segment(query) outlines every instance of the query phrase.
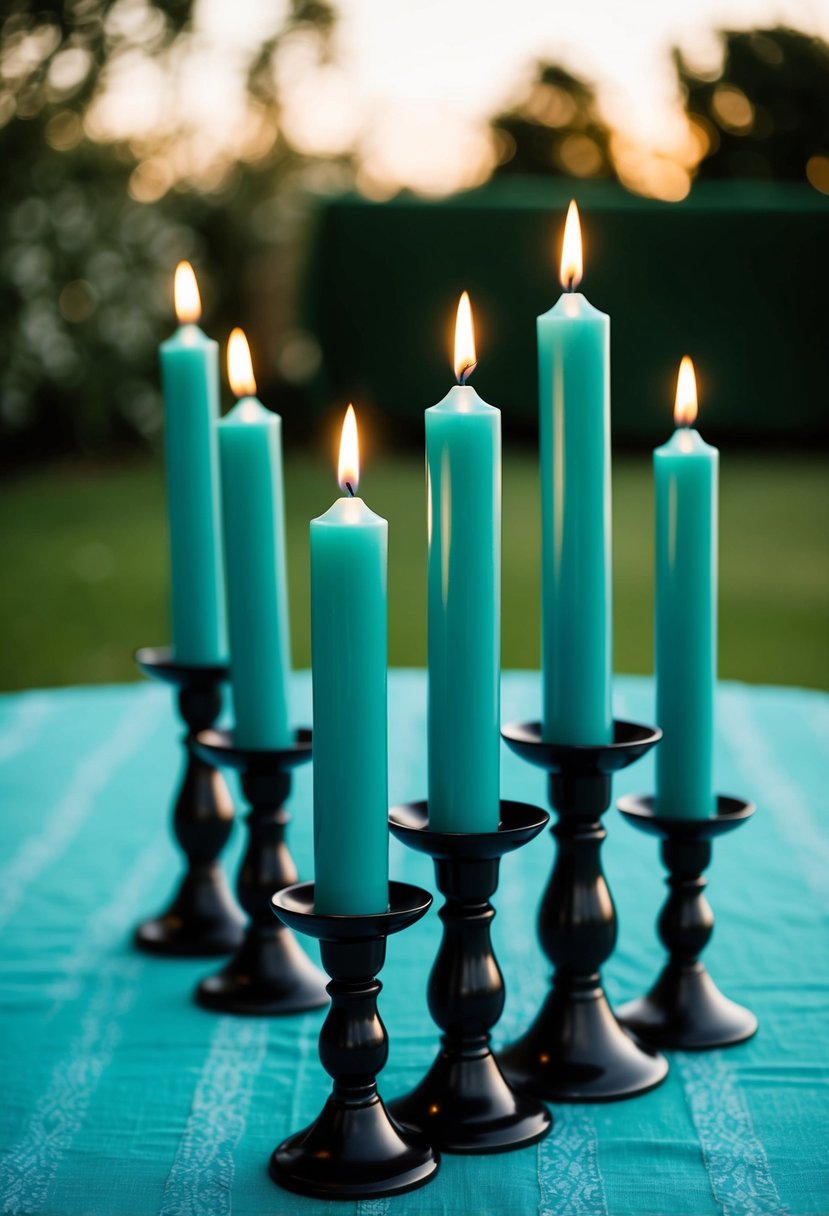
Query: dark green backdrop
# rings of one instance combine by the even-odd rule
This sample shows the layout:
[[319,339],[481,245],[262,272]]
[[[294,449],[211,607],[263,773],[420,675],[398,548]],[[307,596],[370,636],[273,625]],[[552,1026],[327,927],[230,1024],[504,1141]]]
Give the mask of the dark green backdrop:
[[567,203],[574,190],[581,208],[585,235],[585,295],[612,316],[613,435],[619,443],[657,443],[670,429],[676,370],[683,352],[693,356],[700,380],[701,428],[709,439],[812,444],[826,437],[829,356],[829,199],[804,185],[700,183],[684,203],[665,204],[628,195],[614,186],[513,178],[440,203],[405,198],[377,205],[353,196],[328,203],[320,210],[306,295],[306,320],[321,340],[325,378],[315,386],[319,406],[349,400],[390,420],[398,438],[420,438],[423,409],[442,396],[452,382],[450,363],[454,309],[461,289],[470,289],[478,328],[479,366],[473,382],[484,397],[502,408],[507,433],[532,432],[536,415],[535,316],[558,298],[558,243]]

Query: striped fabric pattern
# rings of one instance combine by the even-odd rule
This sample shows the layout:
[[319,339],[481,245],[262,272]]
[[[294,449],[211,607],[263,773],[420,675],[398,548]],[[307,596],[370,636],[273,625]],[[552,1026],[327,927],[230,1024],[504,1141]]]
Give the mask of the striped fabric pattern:
[[[164,905],[180,864],[170,838],[168,804],[179,766],[177,723],[168,691],[149,685],[36,692],[0,698],[0,1213],[59,1216],[287,1216],[332,1212],[335,1208],[278,1191],[267,1177],[267,1159],[276,1142],[314,1118],[329,1088],[315,1051],[322,1013],[272,1020],[214,1016],[193,1006],[190,993],[210,962],[155,960],[132,951],[129,933],[139,919]],[[718,922],[706,962],[725,992],[755,1009],[762,1029],[754,1041],[726,1052],[674,1055],[667,1083],[632,1103],[556,1108],[554,1133],[539,1145],[505,1157],[445,1158],[437,1181],[405,1198],[338,1205],[335,1210],[362,1216],[826,1216],[829,1210],[829,1058],[825,1049],[829,1000],[829,818],[824,807],[829,735],[829,695],[724,684],[719,691],[718,788],[757,801],[758,813],[745,829],[716,844],[709,894]],[[609,995],[617,1001],[643,991],[661,963],[653,925],[665,891],[656,842],[635,832],[611,810],[603,857],[620,918],[619,945],[606,973]],[[535,938],[535,912],[553,856],[547,833],[503,862],[493,936],[507,984],[507,1005],[497,1038],[505,1042],[527,1025],[545,992],[547,967]],[[422,923],[390,942],[379,1007],[391,1038],[391,1056],[380,1085],[388,1098],[415,1083],[438,1047],[424,991],[441,928],[434,908]],[[426,675],[408,670],[390,674],[390,798],[394,803],[424,796]],[[291,847],[303,876],[311,874],[311,772],[298,770],[292,800]],[[503,720],[536,718],[540,699],[537,674],[506,673],[503,680]],[[653,682],[636,677],[616,681],[616,713],[645,722],[653,720]],[[503,752],[503,796],[544,803],[544,777]],[[430,861],[391,843],[392,875],[434,889]],[[617,778],[615,794],[652,789],[653,762],[649,758]],[[298,672],[292,691],[296,724],[310,720],[310,678]],[[232,874],[238,864],[242,833],[237,827],[224,861]]]

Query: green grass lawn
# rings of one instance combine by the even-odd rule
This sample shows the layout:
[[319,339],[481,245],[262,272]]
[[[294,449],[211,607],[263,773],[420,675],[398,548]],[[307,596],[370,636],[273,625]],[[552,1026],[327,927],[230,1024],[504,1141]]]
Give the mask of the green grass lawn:
[[[156,463],[50,469],[8,481],[0,493],[0,542],[4,575],[0,611],[3,644],[0,659],[0,685],[3,689],[136,679],[131,655],[136,646],[167,641],[167,562],[162,472]],[[829,688],[829,550],[826,464],[819,459],[725,454],[722,463],[720,561],[720,671],[721,677]],[[390,663],[421,667],[425,661],[425,502],[423,462],[415,456],[373,461],[362,486],[369,505],[390,519]],[[624,672],[652,671],[653,518],[650,460],[643,456],[618,458],[614,468],[615,669]],[[503,666],[539,666],[539,520],[536,460],[530,452],[510,456],[504,468]],[[328,507],[337,490],[326,460],[294,454],[287,460],[286,485],[294,663],[306,667],[309,657],[308,520]]]

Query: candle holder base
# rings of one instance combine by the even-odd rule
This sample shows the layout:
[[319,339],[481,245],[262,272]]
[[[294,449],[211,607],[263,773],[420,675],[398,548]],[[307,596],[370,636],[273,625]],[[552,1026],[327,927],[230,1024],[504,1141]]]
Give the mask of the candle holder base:
[[456,1048],[441,1051],[421,1083],[411,1093],[391,1102],[388,1110],[401,1125],[421,1131],[440,1151],[455,1155],[486,1155],[524,1148],[546,1138],[553,1126],[552,1116],[541,1101],[513,1089],[506,1080],[488,1044],[478,1057],[460,1057]]
[[395,1196],[416,1189],[430,1180],[438,1168],[434,1151],[426,1143],[413,1140],[408,1132],[396,1127],[381,1099],[377,1095],[364,1106],[348,1105],[329,1096],[318,1119],[306,1129],[288,1138],[274,1150],[268,1163],[272,1180],[285,1189],[308,1196],[339,1200]]
[[753,1013],[722,995],[698,957],[712,936],[714,917],[703,893],[706,883],[703,873],[712,859],[712,839],[740,827],[756,810],[749,802],[720,795],[717,799],[715,816],[707,819],[675,818],[656,814],[653,798],[630,797],[619,800],[619,809],[628,822],[639,830],[658,836],[662,842],[662,854],[668,873],[669,894],[658,920],[658,932],[669,953],[668,961],[648,994],[619,1008],[619,1019],[642,1040],[663,1048],[696,1051],[735,1045],[755,1035],[758,1023]]
[[144,952],[161,956],[191,958],[224,956],[233,951],[242,941],[242,925],[226,877],[218,863],[201,869],[190,868],[181,880],[175,896],[165,911],[137,926],[134,935],[135,945]]
[[312,961],[288,931],[260,932],[256,926],[250,926],[243,942],[229,963],[216,974],[207,977],[198,984],[195,994],[196,1003],[209,1011],[254,1016],[271,1016],[288,1015],[328,1005],[324,978]]
[[667,1077],[668,1063],[658,1052],[637,1042],[617,1021],[602,986],[600,969],[615,947],[618,919],[601,865],[600,850],[606,834],[599,820],[610,805],[612,774],[632,764],[657,743],[662,733],[656,728],[616,720],[613,741],[607,745],[579,746],[544,742],[539,723],[508,725],[501,733],[515,754],[549,772],[550,802],[559,819],[551,831],[558,843],[553,871],[539,910],[538,930],[541,946],[554,967],[552,988],[532,1026],[519,1040],[505,1049],[499,1057],[505,1076],[517,1087],[552,1102],[606,1102],[633,1097],[657,1086]]
[[199,1005],[212,1011],[246,1015],[284,1015],[328,1005],[325,978],[283,923],[274,920],[271,901],[274,892],[297,882],[297,871],[284,839],[290,817],[283,807],[291,791],[292,769],[312,759],[311,730],[297,730],[292,745],[281,749],[248,749],[236,744],[232,732],[215,730],[201,731],[194,744],[196,752],[205,762],[238,770],[243,793],[251,808],[247,818],[248,845],[241,862],[237,882],[238,901],[250,919],[241,944],[224,968],[198,983],[194,997]]
[[238,947],[242,939],[242,918],[217,859],[232,832],[234,812],[229,792],[221,774],[194,752],[195,733],[212,725],[221,710],[221,684],[229,676],[225,665],[195,666],[176,662],[169,648],[143,648],[136,653],[136,662],[144,674],[178,689],[178,708],[188,730],[183,740],[186,767],[174,802],[173,830],[186,859],[187,869],[170,904],[161,914],[140,924],[134,934],[134,944],[144,952],[171,957],[205,957],[226,954]]
[[412,1092],[391,1102],[389,1109],[398,1122],[419,1131],[441,1151],[456,1154],[488,1154],[520,1148],[544,1138],[552,1128],[552,1116],[540,1100],[513,1090],[503,1075],[490,1048],[490,1032],[503,1012],[505,995],[503,979],[492,948],[490,929],[495,913],[489,900],[497,888],[500,858],[536,837],[548,823],[549,815],[536,807],[505,801],[500,804],[500,829],[487,833],[447,833],[429,829],[427,803],[420,802],[394,808],[390,813],[390,831],[409,847],[434,858],[437,884],[446,899],[440,914],[444,927],[443,939],[428,984],[428,1006],[433,1019],[442,1030],[440,1052],[423,1080]]
[[388,1038],[376,1007],[381,984],[375,979],[383,964],[387,936],[416,923],[432,903],[427,892],[407,884],[389,883],[389,911],[372,915],[344,916],[316,914],[312,882],[288,888],[273,896],[273,910],[286,925],[320,940],[323,965],[331,978],[328,988],[332,1004],[320,1034],[320,1058],[335,1085],[319,1116],[309,1127],[291,1136],[276,1148],[269,1161],[272,1180],[287,1190],[319,1198],[344,1200],[398,1195],[426,1184],[439,1168],[439,1155],[422,1137],[401,1127],[389,1114],[377,1091],[376,1076],[387,1061]]
[[517,1086],[555,1102],[599,1103],[631,1098],[655,1088],[666,1078],[668,1067],[664,1057],[641,1046],[620,1025],[600,984],[590,989],[556,981],[529,1032],[501,1053],[500,1060],[506,1076]]

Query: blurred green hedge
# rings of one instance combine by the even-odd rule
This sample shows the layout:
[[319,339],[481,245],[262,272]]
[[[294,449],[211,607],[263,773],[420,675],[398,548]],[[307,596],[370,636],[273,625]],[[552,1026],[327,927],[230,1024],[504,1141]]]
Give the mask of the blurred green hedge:
[[502,408],[507,431],[533,433],[537,409],[534,318],[558,298],[558,250],[565,209],[572,193],[580,203],[585,239],[584,294],[612,317],[613,436],[621,443],[656,443],[670,430],[676,369],[684,352],[694,357],[700,383],[700,428],[711,440],[810,445],[826,439],[829,375],[829,199],[804,185],[774,183],[698,183],[685,202],[667,204],[635,197],[614,186],[512,177],[440,203],[404,198],[378,205],[354,196],[330,202],[321,211],[306,299],[307,322],[321,342],[325,377],[316,384],[317,403],[351,399],[390,418],[398,438],[419,436],[423,409],[442,397],[452,381],[451,340],[455,303],[463,288],[471,292],[478,334],[479,367],[473,380],[481,395]]

